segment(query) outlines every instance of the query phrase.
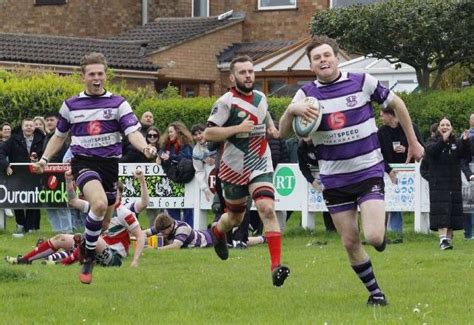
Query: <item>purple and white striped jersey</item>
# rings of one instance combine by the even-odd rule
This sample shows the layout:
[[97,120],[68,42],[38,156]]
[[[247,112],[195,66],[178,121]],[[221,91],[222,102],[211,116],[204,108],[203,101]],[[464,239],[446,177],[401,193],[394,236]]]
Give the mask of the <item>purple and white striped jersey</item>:
[[123,97],[107,92],[101,96],[89,96],[82,92],[77,96],[71,97],[64,102],[59,112],[59,117],[57,127],[55,134],[60,137],[65,137],[70,130],[71,132],[71,150],[74,156],[82,156],[108,158],[120,158],[122,153],[121,136],[121,132],[127,135],[134,131],[139,130],[141,126],[129,104]]
[[202,231],[198,230],[194,230],[190,225],[185,222],[180,221],[176,221],[173,226],[173,230],[168,238],[171,242],[176,240],[182,242],[183,244],[181,248],[207,247],[212,246],[212,238],[209,230],[204,230]]
[[295,95],[292,102],[298,101],[305,97],[310,96],[318,98],[323,116],[319,130],[313,134],[312,139],[318,154],[318,160],[321,181],[325,189],[337,188],[358,183],[366,179],[377,177],[383,177],[384,171],[384,165],[377,134],[377,128],[371,103],[373,101],[377,102],[385,107],[393,99],[393,93],[372,76],[368,74],[344,73],[337,80],[326,85],[317,81],[304,85]]

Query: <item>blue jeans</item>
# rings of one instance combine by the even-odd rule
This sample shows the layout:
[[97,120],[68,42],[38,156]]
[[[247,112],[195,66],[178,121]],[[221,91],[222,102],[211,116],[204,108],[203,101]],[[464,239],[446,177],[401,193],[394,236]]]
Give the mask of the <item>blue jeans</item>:
[[388,231],[391,231],[402,234],[403,232],[403,225],[402,212],[398,211],[396,212],[390,212],[388,213],[389,217],[388,227]]
[[72,233],[72,223],[70,209],[66,208],[61,208],[57,209],[46,209],[47,215],[50,223],[54,232],[61,233]]
[[168,214],[174,219],[177,220],[181,220],[181,210],[183,210],[184,218],[183,222],[184,221],[190,225],[193,229],[193,209],[167,209]]
[[472,237],[472,225],[474,221],[474,213],[465,213],[463,214],[464,218],[464,238],[467,239],[471,239]]

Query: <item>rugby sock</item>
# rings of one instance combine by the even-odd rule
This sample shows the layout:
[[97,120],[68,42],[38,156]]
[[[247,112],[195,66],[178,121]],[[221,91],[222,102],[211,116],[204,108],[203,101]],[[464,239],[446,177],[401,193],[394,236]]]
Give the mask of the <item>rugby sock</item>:
[[273,271],[276,267],[280,266],[281,254],[282,237],[280,232],[270,232],[270,231],[265,233],[265,236],[269,250],[271,261],[271,270]]
[[442,244],[443,240],[449,240],[447,236],[445,235],[439,235],[440,244],[441,242]]
[[41,258],[48,256],[55,252],[56,250],[52,244],[50,240],[48,240],[41,243],[31,251],[25,255],[23,257],[24,260],[28,262]]
[[218,224],[215,225],[217,226],[212,227],[212,231],[216,238],[221,239],[223,238],[225,233],[219,230],[218,228]]
[[54,253],[49,256],[48,255],[48,260],[53,261],[61,260],[69,256],[69,253],[65,251],[59,251],[55,253]]
[[371,296],[378,296],[382,295],[382,291],[380,289],[376,280],[375,275],[372,269],[372,264],[369,258],[367,261],[361,264],[357,265],[352,265],[353,270],[354,270],[369,292]]
[[103,216],[100,217],[94,214],[94,213],[91,209],[86,217],[85,226],[85,232],[84,236],[86,249],[94,251],[95,250],[98,239],[101,232],[102,223],[104,218]]

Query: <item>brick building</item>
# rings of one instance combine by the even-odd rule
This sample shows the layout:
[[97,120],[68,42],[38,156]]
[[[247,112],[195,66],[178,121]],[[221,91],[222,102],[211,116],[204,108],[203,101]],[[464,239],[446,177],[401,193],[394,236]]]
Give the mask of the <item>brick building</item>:
[[[309,35],[309,23],[314,12],[329,7],[329,0],[145,0],[1,0],[0,5],[0,20],[4,22],[0,27],[0,68],[11,69],[21,64],[38,69],[48,69],[62,73],[68,73],[78,68],[78,58],[92,49],[105,52],[117,74],[130,84],[138,86],[149,85],[158,90],[170,83],[179,87],[182,95],[187,96],[220,95],[228,86],[228,63],[234,54],[243,53],[250,54],[252,58],[258,59],[295,43]],[[223,17],[219,15],[232,10],[229,14]],[[67,46],[74,43],[68,52]],[[135,64],[126,64],[128,59]]]

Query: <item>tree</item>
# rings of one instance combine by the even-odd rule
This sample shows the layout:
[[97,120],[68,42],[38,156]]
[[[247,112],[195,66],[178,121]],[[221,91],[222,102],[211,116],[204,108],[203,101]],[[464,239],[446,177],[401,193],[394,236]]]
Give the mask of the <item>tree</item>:
[[418,81],[421,89],[436,88],[444,71],[456,64],[471,64],[474,59],[474,1],[470,0],[389,0],[369,5],[354,5],[346,8],[330,9],[317,12],[311,23],[312,35],[326,35],[337,40],[342,48],[350,52],[386,59],[392,63],[403,62],[415,68]]

